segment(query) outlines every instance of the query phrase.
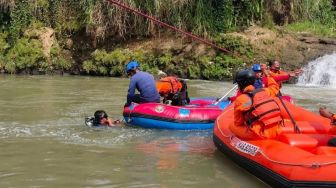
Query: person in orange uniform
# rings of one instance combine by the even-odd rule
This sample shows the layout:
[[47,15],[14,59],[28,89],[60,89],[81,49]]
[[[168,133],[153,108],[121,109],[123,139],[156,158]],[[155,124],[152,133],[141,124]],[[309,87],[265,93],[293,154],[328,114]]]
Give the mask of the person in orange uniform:
[[285,74],[287,73],[283,71],[282,71],[280,67],[280,62],[276,60],[274,61],[269,62],[270,74],[280,75]]
[[[288,81],[290,77],[297,77],[297,76],[302,73],[299,70],[293,71],[288,72],[288,73],[282,71],[280,72],[282,73],[278,72],[280,74],[272,73],[271,70],[267,70],[267,65],[262,63],[260,64],[255,64],[252,66],[252,70],[255,72],[256,76],[256,81],[254,85],[255,89],[264,88],[264,87],[268,87],[268,79],[270,79],[266,76],[264,76],[264,72],[267,71],[268,73],[278,84],[280,86],[283,81]],[[230,101],[232,102],[242,93],[238,90],[237,89],[236,95],[231,97],[229,97]],[[278,63],[277,66],[279,65]]]
[[[336,126],[336,114],[333,113],[326,109],[326,107],[320,107],[319,112],[322,117],[329,118],[331,121],[331,125]],[[328,144],[328,146],[336,147],[336,137],[334,137],[330,139],[327,144]]]
[[167,76],[163,78],[162,78],[156,82],[156,87],[159,93],[163,98],[163,103],[166,104],[170,104],[174,106],[182,106],[186,105],[190,103],[190,99],[188,95],[187,85],[185,80],[179,79],[177,77],[173,76]]
[[242,94],[238,96],[234,104],[234,124],[230,125],[230,130],[238,137],[245,140],[263,139],[276,138],[280,132],[280,127],[282,120],[279,106],[275,99],[274,99],[279,92],[279,86],[273,78],[269,76],[269,72],[264,68],[264,75],[267,76],[268,86],[267,88],[255,89],[253,85],[255,82],[256,77],[255,73],[251,70],[247,70],[239,71],[236,75],[235,81],[238,85],[238,88]]
[[299,76],[302,72],[302,70],[301,69],[297,69],[293,71],[287,73],[287,72],[281,70],[280,63],[280,62],[276,60],[274,61],[269,62],[269,66],[270,72],[269,72],[272,77],[276,77],[280,80],[277,81],[281,89],[282,83],[283,81],[287,81],[290,77],[295,77]]

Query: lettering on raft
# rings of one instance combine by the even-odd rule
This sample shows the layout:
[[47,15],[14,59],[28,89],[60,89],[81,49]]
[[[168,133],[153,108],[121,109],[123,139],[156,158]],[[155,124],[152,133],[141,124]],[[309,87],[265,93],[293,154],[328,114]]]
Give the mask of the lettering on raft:
[[259,150],[259,147],[254,145],[241,140],[235,137],[231,140],[231,145],[235,147],[237,149],[242,152],[250,155],[255,156]]

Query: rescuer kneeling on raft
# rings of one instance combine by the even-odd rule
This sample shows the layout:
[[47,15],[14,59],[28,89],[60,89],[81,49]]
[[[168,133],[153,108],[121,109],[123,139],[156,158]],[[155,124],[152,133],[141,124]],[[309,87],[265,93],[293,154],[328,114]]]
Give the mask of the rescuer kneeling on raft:
[[167,76],[169,77],[160,78],[162,79],[158,80],[156,86],[159,93],[162,98],[163,96],[163,103],[166,104],[170,104],[176,106],[182,106],[186,105],[190,103],[190,99],[188,95],[187,86],[185,80],[179,79],[177,77],[171,76]]
[[[131,77],[127,96],[127,101],[125,105],[125,107],[130,106],[131,102],[140,103],[149,103],[151,102],[156,103],[160,103],[160,96],[156,88],[155,81],[153,75],[150,74],[146,72],[141,71],[138,62],[133,60],[129,62],[126,66],[126,71],[127,75]],[[135,90],[138,90],[140,94],[135,94]]]
[[251,70],[242,70],[237,73],[234,81],[238,84],[238,88],[242,94],[238,96],[235,102],[234,109],[234,124],[230,126],[230,129],[237,137],[248,140],[264,138],[264,139],[277,137],[280,132],[280,126],[283,120],[280,113],[280,109],[278,104],[275,99],[274,99],[279,92],[279,86],[273,78],[269,76],[269,73],[265,69],[264,74],[268,80],[268,88],[255,89],[254,85],[256,78],[255,73]]

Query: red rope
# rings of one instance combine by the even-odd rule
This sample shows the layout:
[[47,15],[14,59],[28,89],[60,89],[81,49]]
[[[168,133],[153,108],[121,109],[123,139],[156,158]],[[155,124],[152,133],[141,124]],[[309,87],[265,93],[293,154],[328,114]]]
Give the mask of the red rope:
[[168,24],[161,21],[142,12],[135,9],[133,9],[126,5],[114,0],[105,0],[111,3],[127,10],[131,12],[135,13],[144,17],[157,23],[162,26],[164,26],[181,33],[186,35],[196,40],[200,41],[213,47],[218,49],[223,52],[233,54],[232,52],[224,48],[218,46],[212,42],[203,38],[201,38],[192,34],[192,33],[184,31]]

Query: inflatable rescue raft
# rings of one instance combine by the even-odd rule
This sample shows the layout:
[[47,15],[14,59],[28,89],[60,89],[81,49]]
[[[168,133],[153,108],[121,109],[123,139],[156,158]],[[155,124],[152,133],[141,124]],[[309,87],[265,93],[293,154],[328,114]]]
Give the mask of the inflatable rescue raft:
[[132,103],[132,105],[128,107],[124,108],[123,114],[125,121],[128,125],[136,126],[146,128],[170,129],[183,130],[208,129],[212,129],[215,121],[218,116],[230,103],[228,100],[222,101],[215,105],[215,99],[192,99],[190,105],[182,106],[173,106],[164,104],[156,103],[150,103],[140,104]]
[[280,136],[275,139],[243,140],[237,137],[230,131],[229,126],[234,123],[234,105],[228,106],[217,119],[215,123],[213,140],[217,148],[239,165],[273,187],[336,187],[336,147],[329,147],[327,143],[331,138],[335,137],[336,132],[334,127],[330,125],[330,120],[308,111],[302,108],[285,101],[287,107],[299,128],[299,132],[294,130],[294,126],[283,106],[280,107],[285,126],[282,128]]

